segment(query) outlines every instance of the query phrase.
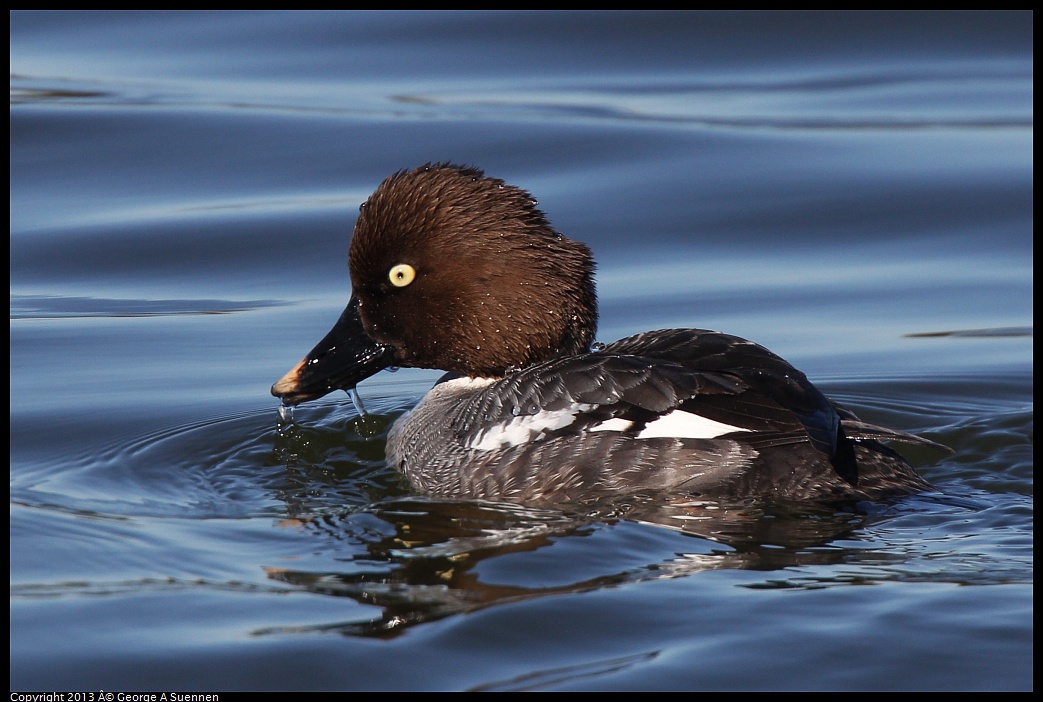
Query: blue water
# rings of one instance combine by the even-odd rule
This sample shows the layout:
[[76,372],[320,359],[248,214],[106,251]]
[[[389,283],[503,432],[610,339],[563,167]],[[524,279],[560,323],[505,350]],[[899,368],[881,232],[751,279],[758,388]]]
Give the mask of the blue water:
[[[551,12],[123,13],[13,12],[11,19],[11,690],[803,690],[1030,690],[1033,655],[1032,347],[1033,47],[1032,13]],[[361,419],[345,394],[302,406],[284,423],[267,389],[328,330],[350,295],[345,253],[359,203],[394,170],[442,160],[474,164],[532,192],[559,231],[590,244],[599,262],[600,341],[659,327],[708,327],[751,338],[780,353],[863,418],[925,435],[954,449],[952,456],[918,448],[907,454],[937,491],[850,511],[768,504],[709,505],[701,519],[680,525],[669,513],[629,518],[432,501],[412,496],[382,458],[387,427],[425,393],[437,371],[382,373],[359,388],[369,414]]]

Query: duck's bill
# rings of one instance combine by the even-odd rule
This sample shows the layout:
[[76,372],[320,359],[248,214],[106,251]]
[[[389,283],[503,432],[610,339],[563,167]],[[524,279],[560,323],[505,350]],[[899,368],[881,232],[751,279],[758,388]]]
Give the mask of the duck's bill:
[[272,386],[271,393],[282,400],[283,405],[295,405],[322,397],[336,390],[350,390],[363,380],[392,365],[394,359],[392,347],[376,343],[365,331],[359,315],[357,299],[353,296],[338,320],[330,331],[303,360]]

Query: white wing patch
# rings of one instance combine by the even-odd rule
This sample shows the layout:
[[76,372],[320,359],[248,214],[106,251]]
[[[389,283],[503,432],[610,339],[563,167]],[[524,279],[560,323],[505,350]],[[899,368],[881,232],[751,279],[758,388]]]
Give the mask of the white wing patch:
[[612,431],[623,432],[629,429],[633,426],[633,422],[622,418],[612,418],[589,428],[588,431]]
[[496,450],[529,442],[535,440],[543,433],[563,428],[573,423],[577,415],[596,407],[592,404],[578,404],[567,408],[552,411],[542,410],[535,414],[512,417],[509,422],[490,427],[479,434],[470,443],[471,448],[483,450]]
[[638,439],[655,438],[690,438],[709,439],[729,433],[750,430],[743,428],[729,425],[678,409],[676,409],[647,424],[637,435]]
[[[578,404],[567,408],[552,411],[544,410],[532,415],[514,416],[510,421],[487,428],[478,434],[469,444],[469,448],[481,450],[498,450],[538,440],[542,434],[567,427],[575,422],[577,416],[596,408],[595,404]],[[750,430],[725,424],[688,412],[676,409],[649,423],[635,436],[639,439],[662,438],[713,438],[729,433]],[[603,431],[626,432],[635,425],[632,421],[621,418],[612,418],[587,428],[587,431]]]

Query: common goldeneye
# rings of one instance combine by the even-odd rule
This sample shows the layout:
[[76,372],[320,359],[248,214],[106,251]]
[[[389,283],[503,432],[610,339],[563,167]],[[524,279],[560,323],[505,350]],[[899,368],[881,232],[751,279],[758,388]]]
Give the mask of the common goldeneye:
[[646,332],[603,346],[594,344],[597,316],[593,261],[589,248],[556,232],[528,193],[471,167],[440,163],[392,174],[361,207],[348,256],[353,295],[333,329],[306,357],[272,387],[271,393],[290,406],[348,388],[389,366],[429,368],[449,371],[411,412],[399,419],[388,433],[387,458],[421,494],[540,505],[631,493],[708,497],[765,497],[857,500],[925,490],[931,486],[882,440],[938,445],[914,435],[864,423],[826,398],[803,374],[773,352],[744,339],[708,330],[672,329]]

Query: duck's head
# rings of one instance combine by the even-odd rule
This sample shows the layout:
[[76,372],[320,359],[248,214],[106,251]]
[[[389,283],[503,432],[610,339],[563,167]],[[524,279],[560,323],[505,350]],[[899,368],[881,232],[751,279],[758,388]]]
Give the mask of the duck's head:
[[361,207],[348,255],[353,295],[335,327],[304,359],[272,387],[272,393],[289,406],[317,398],[338,389],[351,389],[360,381],[389,366],[442,369],[476,377],[501,377],[509,370],[586,351],[595,337],[597,314],[592,258],[588,248],[555,232],[529,193],[473,168],[447,164],[429,164],[412,171],[401,171],[387,178]]

